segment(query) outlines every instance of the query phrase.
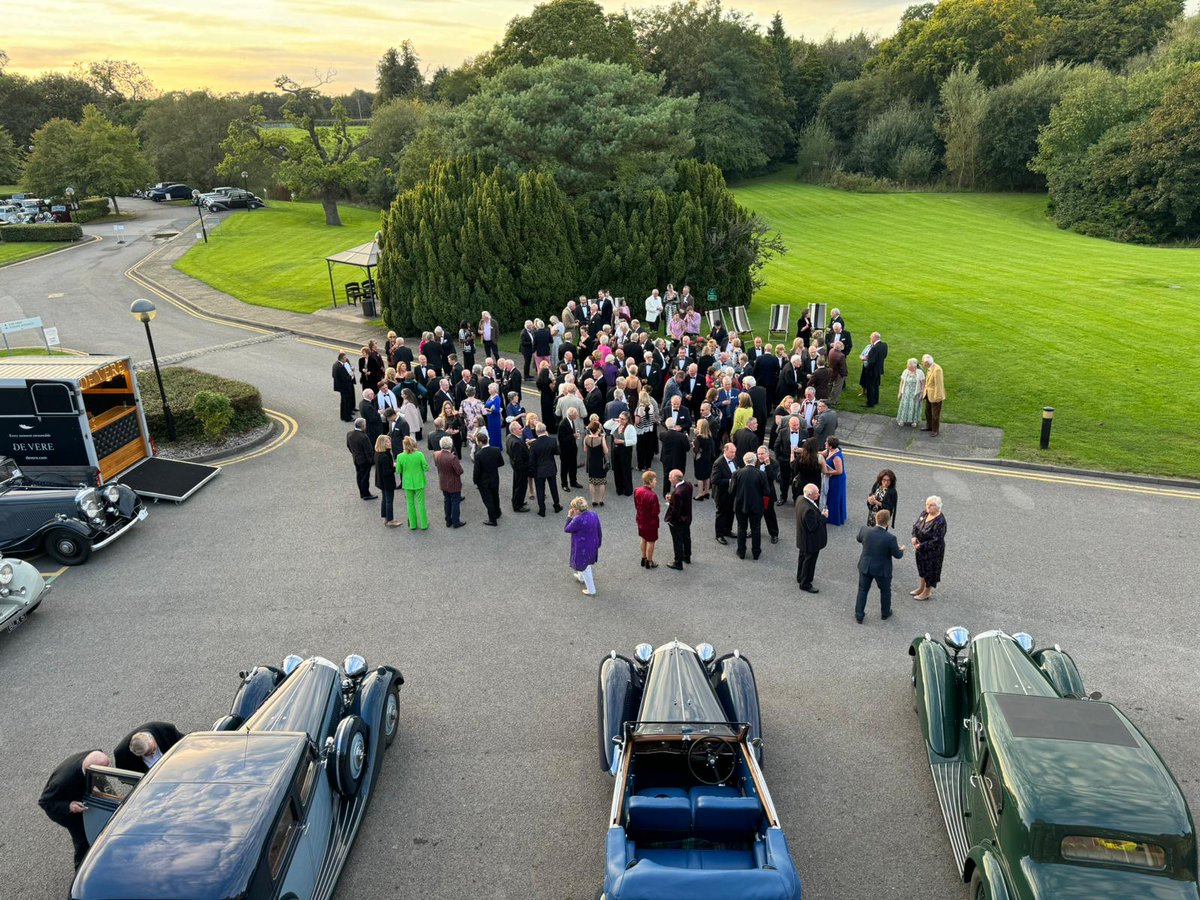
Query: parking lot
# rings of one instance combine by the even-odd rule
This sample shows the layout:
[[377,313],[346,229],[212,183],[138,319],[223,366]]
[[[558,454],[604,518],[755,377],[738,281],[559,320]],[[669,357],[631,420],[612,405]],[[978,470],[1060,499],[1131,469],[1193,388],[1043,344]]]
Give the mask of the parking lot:
[[[376,506],[357,500],[328,377],[329,351],[288,339],[205,355],[190,364],[261,384],[265,404],[297,419],[296,436],[271,453],[232,466],[183,506],[155,504],[148,520],[83,566],[60,575],[44,607],[16,632],[0,636],[0,682],[7,686],[0,718],[0,751],[10,770],[0,790],[0,873],[6,898],[60,896],[71,882],[69,840],[35,806],[48,771],[71,751],[112,744],[139,721],[166,718],[184,730],[203,729],[228,710],[240,669],[297,652],[339,660],[352,651],[404,671],[401,736],[386,759],[375,799],[340,885],[339,896],[392,897],[589,898],[599,886],[611,784],[596,762],[595,677],[601,654],[646,640],[712,641],[720,651],[738,647],[755,661],[763,707],[767,776],[809,898],[966,898],[956,876],[910,703],[907,646],[913,635],[954,625],[1024,631],[1073,651],[1087,684],[1122,706],[1156,744],[1195,808],[1200,765],[1193,751],[1200,737],[1194,698],[1200,688],[1195,611],[1187,588],[1191,537],[1200,514],[1196,499],[1143,489],[1087,487],[1016,473],[985,474],[967,465],[887,462],[860,454],[848,456],[850,497],[864,496],[878,467],[897,470],[903,522],[930,492],[943,495],[950,527],[944,587],[932,604],[900,599],[893,620],[851,621],[857,551],[850,528],[836,530],[819,564],[816,597],[795,591],[791,519],[785,515],[783,539],[754,564],[710,540],[712,508],[697,507],[695,564],[685,573],[639,569],[631,503],[614,497],[601,512],[605,532],[595,600],[584,600],[566,569],[567,542],[558,519],[506,515],[498,529],[482,529],[479,498],[468,489],[464,530],[417,533],[382,528]],[[907,559],[895,584],[899,597],[914,575]]]

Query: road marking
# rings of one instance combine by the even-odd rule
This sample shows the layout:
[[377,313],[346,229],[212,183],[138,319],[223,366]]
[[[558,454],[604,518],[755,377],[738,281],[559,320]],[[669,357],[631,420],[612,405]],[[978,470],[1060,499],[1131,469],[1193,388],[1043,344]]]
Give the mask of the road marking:
[[[203,321],[262,334],[272,334],[281,333],[276,330],[266,329],[213,317],[198,312],[188,306],[181,303],[150,282],[138,270],[142,265],[167,249],[170,244],[166,242],[160,247],[143,257],[127,269],[124,274],[127,278],[192,317]],[[196,228],[198,223],[193,223],[180,230],[180,236]]]
[[345,346],[307,338],[298,337],[295,339],[299,342],[322,348],[332,349],[332,350],[354,354],[360,352],[361,348],[353,348]]
[[275,450],[287,443],[297,434],[299,425],[295,419],[283,413],[269,409],[264,407],[264,412],[274,421],[281,426],[281,433],[264,446],[232,458],[212,463],[218,467],[224,467],[247,461],[262,456]]
[[40,573],[45,580],[49,584],[60,577],[69,570],[70,567],[66,566],[62,566],[54,572],[42,572]]
[[874,460],[899,463],[958,472],[1082,487],[1086,487],[1112,491],[1196,500],[1200,500],[1200,490],[1192,490],[1148,485],[1126,484],[1100,478],[1096,479],[1073,475],[1064,475],[966,464],[955,461],[932,460],[871,450],[856,449],[847,451],[848,455]]

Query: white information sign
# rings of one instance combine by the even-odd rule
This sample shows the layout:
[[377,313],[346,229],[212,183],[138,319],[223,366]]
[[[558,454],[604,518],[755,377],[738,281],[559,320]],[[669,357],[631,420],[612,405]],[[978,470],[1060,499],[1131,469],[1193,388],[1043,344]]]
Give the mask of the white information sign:
[[58,346],[61,344],[57,327],[46,327],[44,330],[45,341],[48,346]]

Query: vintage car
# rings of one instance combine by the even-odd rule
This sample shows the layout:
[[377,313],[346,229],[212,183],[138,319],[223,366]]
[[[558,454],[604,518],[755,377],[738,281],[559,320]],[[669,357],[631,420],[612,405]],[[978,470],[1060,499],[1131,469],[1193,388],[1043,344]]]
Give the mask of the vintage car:
[[229,189],[223,194],[212,196],[204,201],[204,205],[212,211],[224,211],[232,209],[259,209],[265,206],[264,202],[258,197],[249,191],[237,189]]
[[50,588],[37,568],[30,564],[21,560],[0,558],[0,628],[11,632],[21,625],[27,617],[37,609]]
[[398,733],[401,672],[387,665],[370,670],[362,656],[350,655],[341,668],[322,658],[287,657],[282,669],[263,665],[245,673],[230,713],[216,722],[213,731],[189,733],[144,774],[107,767],[89,768],[84,825],[92,845],[77,874],[70,896],[76,900],[149,900],[169,897],[196,900],[306,900],[331,897],[370,801],[384,753]]
[[598,691],[599,762],[603,769],[616,777],[608,828],[602,900],[727,900],[732,897],[759,900],[799,900],[802,888],[762,772],[761,724],[756,683],[750,661],[738,651],[716,658],[713,646],[703,643],[694,648],[674,640],[655,649],[649,643],[638,644],[632,659],[611,651],[600,664]]
[[1198,900],[1197,847],[1192,819],[1180,789],[1154,748],[1116,707],[1086,692],[1074,660],[1058,646],[1037,650],[1029,634],[987,631],[972,638],[965,628],[954,627],[938,643],[927,634],[911,643],[914,702],[957,867],[977,900]]
[[11,459],[0,456],[0,554],[36,554],[43,551],[60,564],[77,565],[86,562],[93,550],[103,549],[148,515],[143,502],[131,489],[123,485],[110,483],[98,488],[85,485],[61,486],[26,478]]

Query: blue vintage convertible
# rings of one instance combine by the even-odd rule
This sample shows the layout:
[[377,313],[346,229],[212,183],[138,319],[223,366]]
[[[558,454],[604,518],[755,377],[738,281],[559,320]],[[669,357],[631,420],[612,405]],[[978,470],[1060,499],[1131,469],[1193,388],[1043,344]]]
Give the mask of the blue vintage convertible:
[[755,678],[749,660],[737,651],[717,658],[711,644],[693,647],[674,641],[654,649],[650,644],[639,644],[632,659],[612,652],[601,661],[598,688],[598,721],[600,766],[616,778],[607,837],[607,862],[600,900],[799,900],[802,888],[762,772],[761,720]]
[[263,665],[245,673],[231,711],[208,732],[191,732],[143,774],[103,766],[89,769],[84,824],[93,845],[78,872],[70,896],[76,900],[147,900],[170,897],[198,900],[312,900],[331,896],[367,808],[384,753],[398,731],[400,672],[386,665],[369,670],[362,656],[350,655],[341,668],[325,659],[288,657],[282,669]]

